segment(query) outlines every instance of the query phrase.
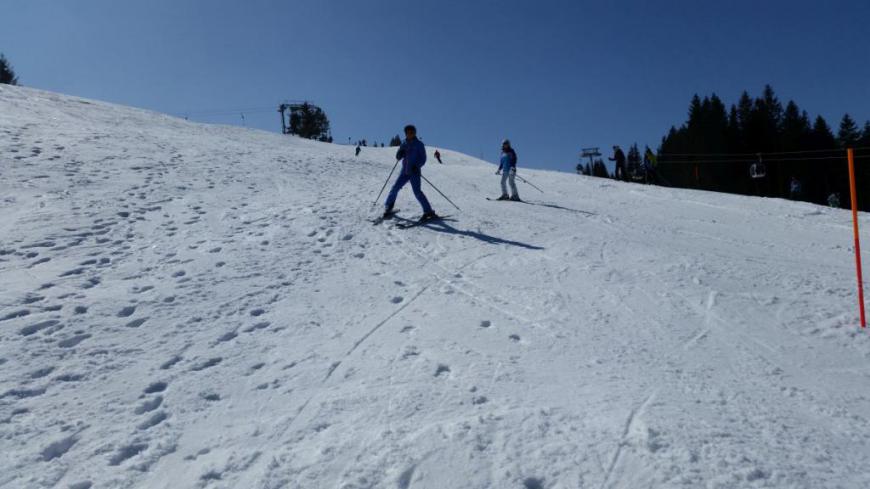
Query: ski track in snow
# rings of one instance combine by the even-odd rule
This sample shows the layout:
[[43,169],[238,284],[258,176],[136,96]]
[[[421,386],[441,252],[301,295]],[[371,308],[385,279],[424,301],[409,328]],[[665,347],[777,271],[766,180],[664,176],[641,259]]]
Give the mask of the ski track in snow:
[[[195,124],[154,113],[19,87],[0,86],[0,372],[0,487],[147,488],[301,487],[372,488],[754,487],[861,488],[870,486],[870,472],[859,469],[870,454],[870,343],[856,324],[849,213],[800,203],[635,185],[551,172],[522,170],[546,195],[520,184],[529,204],[487,201],[483,196],[499,191],[488,164],[442,148],[445,165],[426,165],[426,175],[464,209],[448,220],[399,231],[390,221],[372,227],[366,192],[379,187],[393,163],[393,150],[329,145],[246,129]],[[420,215],[408,189],[400,197],[401,219]],[[427,188],[437,211],[450,206]]]

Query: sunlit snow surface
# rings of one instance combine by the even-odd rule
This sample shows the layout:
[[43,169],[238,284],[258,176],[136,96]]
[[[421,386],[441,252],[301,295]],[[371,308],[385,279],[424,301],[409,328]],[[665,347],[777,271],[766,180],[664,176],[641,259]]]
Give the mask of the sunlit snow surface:
[[[393,150],[330,145],[245,129],[194,124],[163,115],[29,89],[0,87],[0,488],[563,488],[734,487],[870,488],[870,342],[858,328],[850,213],[809,204],[645,186],[523,168],[519,172],[547,193],[519,184],[527,204],[486,201],[500,193],[494,166],[445,149],[441,166],[431,157],[423,173],[463,209],[460,213],[426,185],[435,210],[452,218],[408,231],[367,222],[381,210],[370,205],[393,164]],[[400,197],[401,217],[413,219],[422,212],[407,188]]]

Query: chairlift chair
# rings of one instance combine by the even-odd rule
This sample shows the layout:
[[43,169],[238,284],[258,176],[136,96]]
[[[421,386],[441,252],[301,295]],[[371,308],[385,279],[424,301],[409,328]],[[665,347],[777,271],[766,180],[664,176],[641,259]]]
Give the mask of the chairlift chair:
[[758,156],[758,161],[750,165],[750,177],[753,179],[760,179],[766,177],[766,165],[762,162],[761,155]]

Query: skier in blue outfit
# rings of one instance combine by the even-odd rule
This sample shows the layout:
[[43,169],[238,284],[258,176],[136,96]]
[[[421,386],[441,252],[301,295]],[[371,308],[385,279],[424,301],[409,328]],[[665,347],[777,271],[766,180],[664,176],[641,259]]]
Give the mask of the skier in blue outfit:
[[395,202],[399,192],[406,183],[410,182],[414,195],[423,208],[423,214],[420,220],[427,220],[437,217],[421,188],[421,169],[427,158],[424,144],[417,138],[415,125],[407,125],[404,129],[406,138],[397,151],[396,159],[402,159],[402,169],[390,191],[385,202],[385,217],[392,215]]
[[[512,147],[509,140],[505,139],[502,144],[502,153],[499,168],[495,174],[502,174],[501,183],[502,195],[496,200],[503,200],[520,201],[515,181],[517,158],[516,153]],[[509,183],[511,192],[510,198],[508,195],[507,183]]]

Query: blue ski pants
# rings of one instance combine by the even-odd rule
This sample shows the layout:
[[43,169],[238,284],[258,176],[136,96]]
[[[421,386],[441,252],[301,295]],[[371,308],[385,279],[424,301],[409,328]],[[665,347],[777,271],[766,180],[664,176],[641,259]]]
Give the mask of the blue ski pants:
[[394,205],[399,192],[408,182],[410,182],[414,195],[422,207],[424,213],[432,212],[431,206],[421,188],[421,176],[418,174],[407,175],[402,171],[392,187],[387,197],[385,204],[386,208],[392,208]]

